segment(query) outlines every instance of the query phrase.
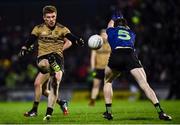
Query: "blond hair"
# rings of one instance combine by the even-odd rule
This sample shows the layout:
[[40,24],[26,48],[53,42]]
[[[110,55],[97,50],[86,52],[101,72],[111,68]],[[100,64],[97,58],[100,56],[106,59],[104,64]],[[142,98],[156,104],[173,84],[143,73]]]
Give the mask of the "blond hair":
[[46,5],[48,6],[43,7],[43,15],[48,14],[46,13],[51,13],[55,12],[57,15],[57,10],[55,6],[50,5]]

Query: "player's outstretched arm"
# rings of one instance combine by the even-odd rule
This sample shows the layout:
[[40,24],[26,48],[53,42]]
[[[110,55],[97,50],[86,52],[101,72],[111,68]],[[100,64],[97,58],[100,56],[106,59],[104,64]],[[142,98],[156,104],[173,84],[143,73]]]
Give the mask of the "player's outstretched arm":
[[80,37],[77,36],[71,33],[69,33],[65,35],[66,38],[80,46],[84,46],[84,40]]
[[69,39],[65,38],[64,37],[64,42],[65,42],[63,47],[63,51],[71,47],[72,45],[72,43]]

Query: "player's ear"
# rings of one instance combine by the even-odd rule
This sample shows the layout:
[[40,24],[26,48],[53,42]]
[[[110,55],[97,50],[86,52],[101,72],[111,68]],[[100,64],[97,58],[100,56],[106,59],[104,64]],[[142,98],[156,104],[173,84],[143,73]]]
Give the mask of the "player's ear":
[[46,18],[45,15],[43,15],[43,19],[45,22]]
[[43,15],[43,19],[45,22],[45,17]]

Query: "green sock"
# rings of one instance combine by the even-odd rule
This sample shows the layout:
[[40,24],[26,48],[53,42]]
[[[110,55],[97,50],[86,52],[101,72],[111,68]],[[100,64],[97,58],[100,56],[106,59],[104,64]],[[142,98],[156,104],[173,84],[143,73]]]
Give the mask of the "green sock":
[[164,112],[163,111],[159,103],[157,103],[153,105],[155,106],[155,107],[158,113]]
[[111,113],[112,113],[112,112],[111,108],[112,104],[106,104],[106,112]]

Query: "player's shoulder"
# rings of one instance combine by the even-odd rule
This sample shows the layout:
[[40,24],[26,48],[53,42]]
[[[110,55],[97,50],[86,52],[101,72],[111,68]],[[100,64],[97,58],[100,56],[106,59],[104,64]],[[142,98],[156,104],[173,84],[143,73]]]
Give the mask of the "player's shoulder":
[[56,26],[60,28],[65,28],[67,27],[59,23],[56,23]]
[[36,25],[33,27],[39,28],[44,27],[45,24],[43,23]]
[[59,23],[56,23],[56,25],[57,29],[61,32],[70,32],[69,28],[68,28],[65,26]]

